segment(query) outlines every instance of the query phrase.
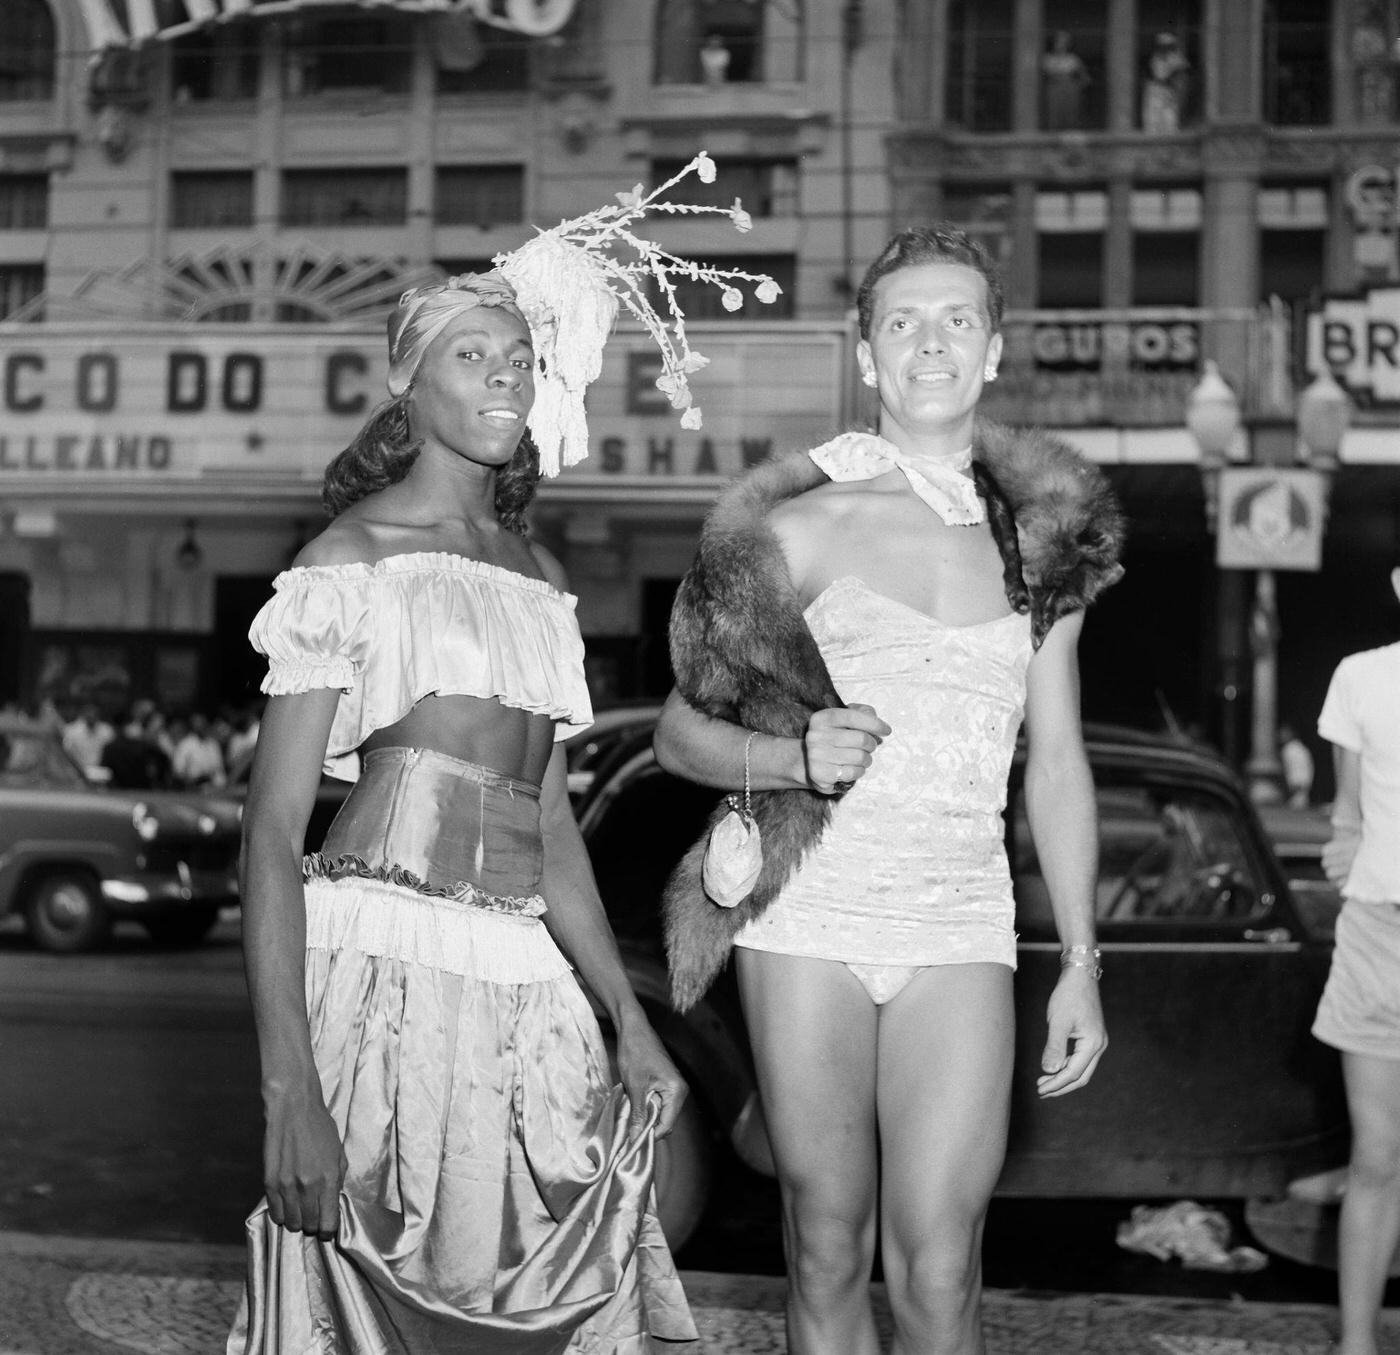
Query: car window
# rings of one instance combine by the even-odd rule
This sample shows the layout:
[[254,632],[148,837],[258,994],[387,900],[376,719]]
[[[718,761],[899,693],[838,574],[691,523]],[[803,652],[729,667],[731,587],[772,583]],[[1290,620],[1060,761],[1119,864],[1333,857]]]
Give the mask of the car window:
[[[1100,861],[1095,903],[1098,921],[1116,924],[1149,924],[1161,922],[1241,922],[1267,911],[1271,898],[1256,854],[1242,834],[1243,819],[1229,802],[1206,791],[1173,786],[1108,784],[1097,787]],[[1023,930],[1043,931],[1053,924],[1049,894],[1026,820],[1023,796],[1012,808],[1011,855],[1019,924]]]

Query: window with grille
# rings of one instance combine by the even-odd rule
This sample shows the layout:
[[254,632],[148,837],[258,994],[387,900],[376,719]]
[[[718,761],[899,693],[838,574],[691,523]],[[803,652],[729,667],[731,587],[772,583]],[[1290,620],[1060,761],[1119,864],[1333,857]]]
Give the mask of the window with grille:
[[434,15],[432,37],[438,93],[469,94],[519,91],[529,88],[531,39],[521,34],[499,30],[477,22],[465,13]]
[[253,175],[251,171],[177,171],[172,176],[170,223],[173,228],[247,227],[253,225]]
[[657,0],[653,37],[653,82],[660,85],[683,84],[718,86],[729,84],[802,79],[805,14],[800,0],[787,0],[782,4],[753,3],[749,0]]
[[0,319],[9,319],[21,308],[41,295],[45,288],[45,270],[42,264],[28,265],[0,265]]
[[49,99],[54,94],[56,54],[55,26],[47,0],[5,0],[0,6],[0,101],[15,101]]
[[949,9],[948,27],[946,116],[952,126],[974,132],[1006,131],[1011,127],[1011,96],[1014,55],[1012,0],[953,0]]
[[[723,158],[718,161],[719,169],[715,182],[706,185],[693,176],[686,180],[684,194],[686,202],[729,208],[736,198],[741,199],[743,208],[756,218],[793,217],[798,213],[798,161],[794,158]],[[658,160],[652,162],[651,186],[659,185],[680,172],[688,162],[683,160]]]
[[1316,301],[1325,290],[1328,229],[1330,217],[1329,188],[1324,182],[1266,182],[1260,186],[1257,208],[1259,235],[1259,299],[1265,301],[1274,295],[1290,302]]
[[0,175],[0,230],[32,230],[45,228],[48,223],[48,180],[46,175]]
[[177,104],[210,100],[245,100],[255,98],[258,89],[259,55],[256,31],[251,24],[230,24],[174,40],[170,45],[172,99]]
[[1139,55],[1139,126],[1146,132],[1170,134],[1199,122],[1203,84],[1201,77],[1201,0],[1138,0],[1137,20]]
[[1265,6],[1263,56],[1264,119],[1278,126],[1328,126],[1332,121],[1331,98],[1331,4],[1326,0],[1273,0]]
[[407,177],[404,169],[357,169],[347,168],[286,171],[283,176],[282,224],[292,226],[403,225],[406,217]]
[[706,255],[704,261],[722,270],[733,269],[756,275],[768,274],[783,288],[778,298],[771,304],[760,303],[754,295],[755,284],[739,281],[734,284],[744,297],[742,309],[730,312],[723,307],[721,289],[713,285],[680,277],[674,279],[677,301],[688,320],[710,319],[767,320],[792,317],[794,313],[796,260],[792,255]]
[[998,267],[1004,269],[1009,265],[1012,239],[1013,211],[1012,189],[1010,184],[944,182],[942,217],[956,225],[982,244]]
[[1103,233],[1096,230],[1092,232],[1067,231],[1040,234],[1038,240],[1038,282],[1037,305],[1042,308],[1098,308],[1102,306],[1103,284]]
[[284,54],[284,89],[290,98],[346,91],[377,91],[383,93],[406,93],[410,87],[412,60],[412,28],[401,18],[348,17],[318,20],[298,19],[287,24]]
[[519,165],[495,165],[491,166],[440,166],[436,172],[435,219],[439,224],[470,225],[485,228],[503,224],[516,224],[524,221],[524,170]]
[[1107,18],[1105,0],[1058,0],[1047,12],[1045,44],[1040,57],[1040,128],[1051,131],[1103,128],[1106,114]]

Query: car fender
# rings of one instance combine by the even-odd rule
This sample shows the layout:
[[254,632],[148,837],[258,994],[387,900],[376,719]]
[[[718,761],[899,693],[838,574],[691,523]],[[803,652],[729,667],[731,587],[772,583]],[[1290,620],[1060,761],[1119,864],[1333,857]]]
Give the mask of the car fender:
[[52,840],[33,839],[12,843],[0,856],[0,912],[12,911],[16,905],[23,882],[38,872],[51,869],[87,869],[100,879],[119,872],[130,857],[115,848],[103,843],[76,843],[63,839]]

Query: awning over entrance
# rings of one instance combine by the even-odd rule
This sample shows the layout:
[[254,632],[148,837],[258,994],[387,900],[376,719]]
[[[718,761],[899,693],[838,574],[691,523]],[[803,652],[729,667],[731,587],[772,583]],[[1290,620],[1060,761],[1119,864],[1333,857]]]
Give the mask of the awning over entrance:
[[463,13],[494,27],[540,38],[558,32],[571,18],[578,0],[79,0],[94,47],[123,46],[181,37],[204,27],[235,19],[339,8],[388,9],[406,13]]

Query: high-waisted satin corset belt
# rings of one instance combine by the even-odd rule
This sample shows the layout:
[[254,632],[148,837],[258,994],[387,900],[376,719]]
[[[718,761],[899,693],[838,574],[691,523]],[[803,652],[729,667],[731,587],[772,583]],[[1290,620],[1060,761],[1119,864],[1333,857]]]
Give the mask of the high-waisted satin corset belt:
[[523,916],[540,916],[546,908],[538,892],[543,862],[538,785],[429,749],[396,746],[375,749],[364,756],[362,772],[330,828],[320,852],[304,859],[306,880],[356,877],[382,880],[429,896],[459,900]]

